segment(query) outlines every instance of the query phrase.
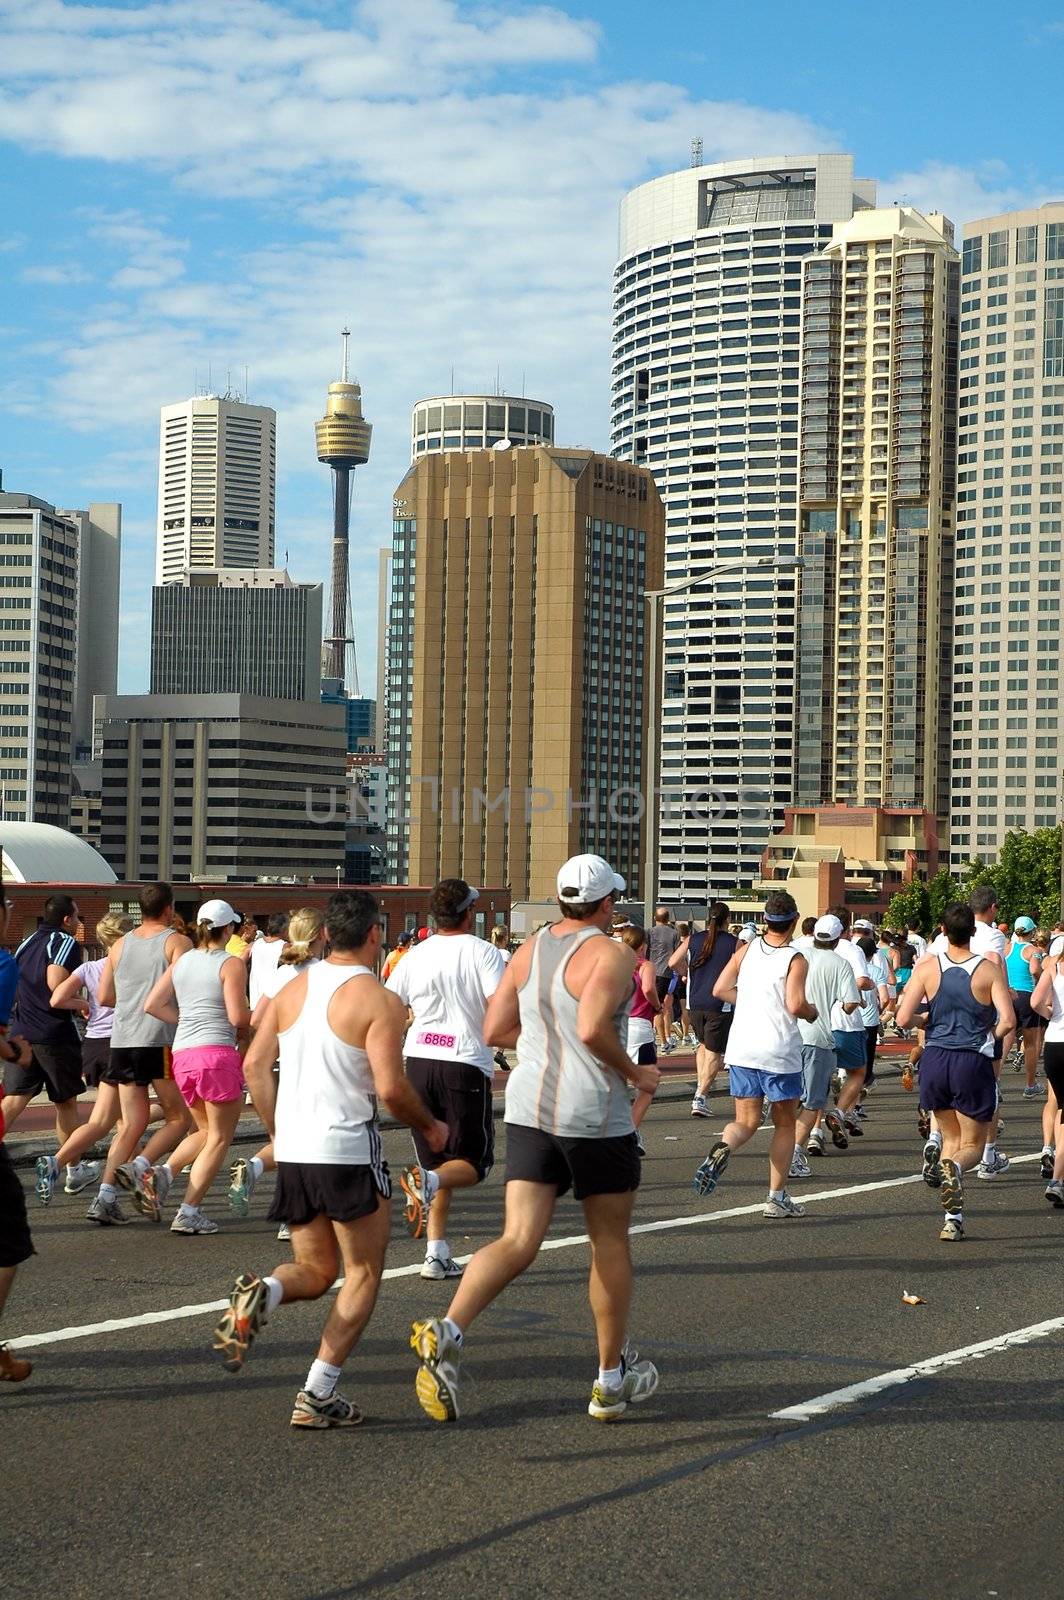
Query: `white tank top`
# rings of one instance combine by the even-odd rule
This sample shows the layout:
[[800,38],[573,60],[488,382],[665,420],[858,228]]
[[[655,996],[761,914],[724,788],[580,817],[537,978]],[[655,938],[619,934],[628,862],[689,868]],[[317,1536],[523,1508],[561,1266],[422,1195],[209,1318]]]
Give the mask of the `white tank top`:
[[1064,1042],[1064,970],[1059,969],[1055,972],[1052,982],[1052,996],[1053,1002],[1052,1011],[1045,1034],[1046,1042],[1059,1043]]
[[796,1019],[786,1010],[785,997],[787,974],[794,957],[801,954],[793,945],[770,946],[759,936],[751,942],[739,970],[734,1017],[725,1052],[725,1064],[777,1074],[797,1073],[802,1071],[801,1035]]
[[307,992],[300,1015],[278,1038],[280,1071],[276,1109],[274,1149],[276,1160],[294,1163],[378,1167],[383,1165],[372,1076],[366,1052],[339,1039],[328,1022],[328,1007],[335,993],[346,983],[371,971],[367,967],[324,962],[307,967]]

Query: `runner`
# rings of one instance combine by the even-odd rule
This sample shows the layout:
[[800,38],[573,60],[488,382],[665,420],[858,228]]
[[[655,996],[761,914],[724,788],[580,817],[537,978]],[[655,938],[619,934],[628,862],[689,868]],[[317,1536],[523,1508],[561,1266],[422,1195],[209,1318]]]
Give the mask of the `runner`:
[[[324,915],[316,908],[304,908],[292,913],[288,921],[287,940],[277,965],[266,977],[265,988],[251,1016],[252,1034],[256,1033],[264,1021],[269,1002],[306,967],[320,960],[325,946]],[[272,1142],[268,1142],[252,1157],[235,1159],[230,1170],[231,1182],[227,1197],[230,1210],[240,1218],[249,1215],[250,1199],[263,1172],[276,1170]],[[288,1240],[291,1235],[287,1223],[281,1223],[277,1239]]]
[[785,1185],[794,1157],[796,1116],[803,1089],[802,1039],[797,1020],[817,1021],[817,1008],[806,999],[805,984],[808,968],[806,957],[789,942],[798,918],[798,907],[789,893],[774,890],[765,898],[765,933],[735,952],[715,985],[716,997],[734,1004],[735,1013],[725,1053],[735,1104],[735,1119],[728,1124],[698,1169],[693,1183],[697,1194],[712,1195],[733,1151],[740,1149],[759,1130],[763,1103],[767,1101],[774,1129],[769,1151],[770,1190],[762,1213],[768,1219],[801,1218],[806,1211],[788,1196]]
[[[172,932],[173,894],[167,883],[146,884],[139,894],[142,923],[116,941],[109,951],[98,981],[98,1003],[114,1007],[110,1058],[102,1080],[118,1087],[122,1126],[110,1145],[100,1189],[90,1207],[86,1218],[100,1225],[122,1225],[130,1220],[117,1199],[117,1185],[131,1189],[135,1208],[151,1220],[159,1221],[159,1205],[153,1181],[153,1163],[182,1140],[189,1125],[181,1093],[167,1076],[166,1051],[174,1035],[171,1026],[147,1015],[144,1008],[147,996],[166,968],[192,947],[189,937]],[[133,1156],[149,1121],[149,1085],[153,1088],[164,1110],[167,1125],[154,1135],[142,1153]]]
[[1009,987],[1017,1022],[1017,1035],[1021,1040],[1026,1079],[1022,1098],[1041,1099],[1043,1092],[1037,1070],[1041,1052],[1044,1022],[1038,1012],[1033,1009],[1032,996],[1041,973],[1043,953],[1029,936],[1036,932],[1036,924],[1030,917],[1022,916],[1015,919],[1013,935],[1006,946],[1005,961]]
[[404,931],[398,935],[395,947],[388,954],[385,958],[382,969],[382,980],[386,982],[400,961],[411,947],[415,936],[411,931]]
[[509,962],[511,957],[509,932],[505,925],[497,924],[490,931],[489,938],[491,943],[502,955],[504,962]]
[[496,1045],[517,1044],[518,1058],[506,1091],[507,1168],[504,1234],[473,1256],[445,1318],[414,1322],[410,1343],[421,1359],[415,1387],[420,1406],[437,1422],[457,1420],[460,1358],[465,1336],[475,1318],[533,1263],[550,1224],[558,1198],[571,1188],[583,1207],[591,1248],[590,1298],[598,1337],[599,1370],[587,1411],[598,1420],[613,1421],[654,1393],[659,1377],[652,1363],[639,1360],[626,1339],[633,1276],[628,1231],[641,1171],[626,1085],[653,1092],[660,1078],[657,1067],[633,1065],[624,1049],[625,1025],[635,966],[633,953],[608,936],[615,898],[627,885],[600,856],[586,854],[570,858],[557,875],[560,920],[526,941],[516,953],[488,1007],[484,1034]]
[[[686,962],[675,963],[675,951],[669,962],[673,975],[670,987],[673,1009],[673,1020],[671,1035],[683,1049],[694,1051],[697,1047],[697,1041],[693,1033],[688,993],[688,975]],[[689,921],[678,921],[675,926],[682,945],[686,945],[693,927]],[[679,1012],[679,1021],[675,1020]]]
[[708,909],[706,930],[693,932],[675,952],[670,964],[682,962],[686,966],[688,979],[688,1002],[691,1010],[692,1028],[696,1041],[696,1089],[691,1105],[691,1116],[708,1117],[712,1115],[708,1103],[709,1092],[721,1069],[733,1014],[732,1005],[716,998],[713,991],[716,982],[737,948],[737,938],[726,930],[731,910],[724,902],[717,900]]
[[[291,1222],[294,1259],[263,1278],[245,1273],[237,1278],[214,1334],[214,1347],[229,1371],[239,1371],[257,1334],[280,1302],[321,1299],[343,1271],[343,1280],[327,1318],[316,1357],[294,1404],[291,1426],[320,1429],[353,1426],[363,1421],[359,1408],[336,1392],[341,1368],[371,1317],[385,1260],[390,1220],[390,1178],[382,1155],[376,1110],[379,1099],[398,1120],[417,1128],[435,1154],[447,1145],[449,1129],[434,1120],[404,1076],[402,1062],[403,1006],[374,977],[381,944],[380,907],[371,894],[357,890],[334,893],[325,909],[329,957],[305,968],[271,1003],[244,1063],[255,1104],[274,1142],[279,1177],[270,1216]],[[272,1069],[280,1055],[280,1076]]]
[[661,1008],[655,1020],[655,1029],[660,1053],[671,1053],[674,1047],[671,1035],[673,1011],[670,991],[674,975],[669,963],[680,942],[679,935],[671,920],[671,914],[666,906],[658,906],[654,914],[654,924],[648,932],[648,958],[655,967],[658,997]]
[[271,976],[276,970],[288,938],[289,915],[286,911],[269,916],[265,937],[257,938],[250,946],[248,974],[248,992],[250,1009],[254,1010],[266,989]]
[[795,1149],[789,1176],[803,1179],[811,1174],[807,1155],[823,1156],[825,1147],[822,1123],[834,1137],[840,1135],[847,1142],[841,1114],[827,1109],[837,1064],[832,1019],[836,1014],[850,1016],[860,1009],[860,997],[850,963],[836,953],[843,929],[839,919],[829,914],[814,922],[813,949],[807,953],[806,994],[818,1013],[814,1021],[799,1019],[798,1026],[802,1042],[802,1086],[801,1107],[796,1119]]
[[1057,1207],[1064,1208],[1064,1084],[1064,953],[1047,958],[1031,999],[1032,1008],[1049,1021],[1045,1033],[1044,1062],[1049,1088],[1047,1111],[1052,1107],[1056,1118],[1049,1124],[1043,1114],[1043,1146],[1041,1160],[1041,1175],[1049,1180],[1045,1192],[1046,1200]]
[[77,1099],[84,1087],[81,1071],[81,1044],[71,1013],[54,1011],[50,1004],[51,994],[84,959],[84,952],[76,937],[81,914],[74,899],[66,893],[50,895],[43,908],[43,924],[20,944],[14,956],[18,971],[15,1011],[19,1035],[31,1045],[32,1059],[28,1064],[14,1059],[4,1067],[4,1094],[0,1110],[9,1131],[31,1101],[43,1088],[54,1108],[57,1143],[61,1145],[78,1127]]
[[863,1091],[871,1087],[875,1078],[875,1058],[883,1020],[894,1000],[893,972],[886,959],[879,951],[874,937],[862,931],[862,936],[855,941],[857,947],[865,958],[874,986],[862,996],[864,1002],[860,1013],[865,1032],[865,1058],[866,1072]]
[[[835,1103],[844,1125],[838,1133],[832,1128],[832,1140],[837,1148],[846,1148],[850,1138],[863,1136],[864,1131],[856,1114],[867,1073],[867,1044],[864,1019],[860,1011],[849,1014],[838,1008],[831,1018],[838,1064],[846,1076]],[[867,1005],[875,985],[866,957],[849,933],[851,914],[845,905],[837,905],[829,912],[841,923],[843,931],[837,946],[837,954],[851,965],[863,1005]]]
[[484,1041],[483,1022],[488,1002],[508,968],[496,946],[473,935],[479,893],[462,879],[448,878],[436,885],[429,904],[437,935],[411,951],[388,980],[388,988],[407,1006],[411,1020],[405,1043],[407,1079],[434,1116],[448,1126],[448,1142],[442,1150],[430,1147],[415,1129],[413,1139],[417,1161],[401,1174],[408,1224],[415,1239],[426,1233],[426,1258],[420,1276],[434,1281],[462,1276],[447,1243],[447,1225],[453,1190],[481,1184],[494,1164],[493,1051]]
[[792,940],[795,947],[807,955],[816,946],[815,930],[818,919],[810,916],[803,919],[801,925],[801,933]]
[[[654,1023],[660,1007],[657,991],[656,973],[653,963],[647,959],[647,933],[641,926],[629,924],[622,932],[621,941],[636,957],[637,965],[633,977],[633,992],[627,1027],[627,1051],[632,1062],[639,1066],[657,1064]],[[642,1138],[638,1133],[642,1121],[653,1099],[653,1093],[638,1090],[632,1106],[632,1119],[637,1132],[637,1147],[641,1158],[646,1154]]]
[[1005,1038],[1015,1020],[1004,971],[999,964],[974,953],[971,947],[977,922],[970,905],[959,903],[948,907],[943,919],[947,942],[947,952],[934,952],[916,964],[898,1013],[902,1026],[909,1026],[926,1001],[925,1047],[920,1067],[921,1101],[934,1114],[942,1139],[929,1159],[925,1150],[925,1181],[940,1189],[946,1217],[939,1237],[948,1243],[964,1239],[962,1174],[979,1164],[994,1121],[997,1097],[993,1058],[993,1038]]
[[[2,1105],[0,1105],[0,1316],[9,1296],[18,1267],[34,1253],[22,1186],[3,1141],[5,1130]],[[9,1031],[12,1009],[19,979],[19,967],[9,951],[2,947],[11,905],[0,897],[0,1059],[8,1066],[28,1070],[32,1060],[31,1047],[21,1037]],[[0,1381],[21,1382],[29,1377],[33,1369],[30,1361],[14,1354],[6,1344],[0,1343]]]
[[[36,1196],[41,1205],[50,1205],[62,1166],[66,1165],[65,1193],[75,1194],[98,1178],[101,1163],[82,1161],[83,1154],[108,1135],[120,1117],[118,1087],[103,1080],[103,1073],[109,1063],[113,1009],[99,1004],[98,994],[99,981],[107,956],[82,964],[52,992],[50,1003],[55,1010],[80,1011],[88,1020],[82,1044],[82,1075],[87,1085],[97,1091],[89,1121],[78,1127],[53,1156],[43,1155],[36,1158]],[[110,912],[97,922],[96,939],[106,952],[134,926],[132,917]]]

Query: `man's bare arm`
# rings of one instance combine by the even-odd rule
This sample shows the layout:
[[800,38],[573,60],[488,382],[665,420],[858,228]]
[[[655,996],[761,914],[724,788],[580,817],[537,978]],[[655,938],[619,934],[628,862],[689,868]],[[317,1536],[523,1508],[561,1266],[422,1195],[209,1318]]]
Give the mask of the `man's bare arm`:
[[489,999],[485,1015],[483,1030],[486,1044],[496,1048],[511,1048],[516,1045],[520,1029],[520,1017],[516,983],[510,962],[496,990]]

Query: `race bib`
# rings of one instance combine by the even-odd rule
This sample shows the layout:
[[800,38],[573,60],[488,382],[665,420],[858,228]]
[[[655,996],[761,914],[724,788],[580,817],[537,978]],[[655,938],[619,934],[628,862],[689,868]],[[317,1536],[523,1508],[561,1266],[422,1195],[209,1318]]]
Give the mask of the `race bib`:
[[457,1040],[455,1035],[427,1030],[417,1032],[416,1043],[427,1047],[451,1050],[455,1049]]

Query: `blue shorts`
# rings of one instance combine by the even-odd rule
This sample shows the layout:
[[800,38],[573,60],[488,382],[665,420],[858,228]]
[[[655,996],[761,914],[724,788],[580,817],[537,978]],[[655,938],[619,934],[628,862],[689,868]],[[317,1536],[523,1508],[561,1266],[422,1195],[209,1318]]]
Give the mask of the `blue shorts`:
[[858,1032],[833,1030],[838,1065],[848,1071],[867,1070],[865,1029]]
[[975,1050],[949,1050],[929,1044],[925,1049],[919,1065],[920,1103],[923,1108],[933,1112],[953,1110],[980,1123],[992,1122],[997,1104],[997,1087],[992,1058]]
[[836,1056],[833,1049],[803,1044],[802,1101],[807,1110],[826,1110],[830,1096],[831,1081],[836,1069]]
[[775,1073],[730,1064],[729,1068],[731,1094],[736,1098],[764,1099],[770,1102],[778,1102],[801,1099],[803,1086],[803,1075],[801,1071],[786,1073]]

